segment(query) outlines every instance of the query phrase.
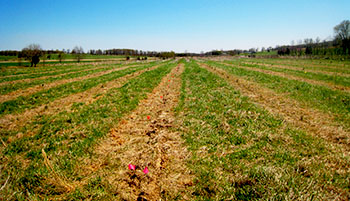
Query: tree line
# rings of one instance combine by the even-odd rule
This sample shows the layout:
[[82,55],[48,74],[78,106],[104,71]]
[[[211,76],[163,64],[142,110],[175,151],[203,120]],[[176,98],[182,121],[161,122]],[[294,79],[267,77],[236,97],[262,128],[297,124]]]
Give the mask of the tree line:
[[334,31],[335,35],[334,39],[330,41],[323,41],[322,43],[318,37],[314,40],[311,38],[304,39],[303,44],[301,41],[295,46],[293,41],[292,45],[282,46],[276,48],[278,55],[283,55],[300,56],[307,55],[330,56],[337,55],[350,56],[350,20],[344,20],[339,24],[334,27]]

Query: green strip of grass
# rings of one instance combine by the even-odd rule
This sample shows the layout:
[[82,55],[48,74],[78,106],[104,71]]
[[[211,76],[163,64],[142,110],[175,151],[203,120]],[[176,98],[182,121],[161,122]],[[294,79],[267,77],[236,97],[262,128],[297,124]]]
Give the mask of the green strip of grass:
[[228,62],[224,62],[226,63],[238,65],[242,66],[247,67],[262,69],[277,72],[289,73],[288,74],[297,76],[309,79],[323,81],[334,84],[339,85],[346,86],[350,86],[350,77],[334,76],[329,75],[320,73],[306,72],[302,70],[296,70],[279,68],[269,67],[264,66],[256,64],[251,64],[239,63],[230,61]]
[[[279,119],[274,118],[266,111],[250,103],[247,97],[243,97],[223,80],[219,77],[199,67],[196,63],[186,63],[186,69],[182,76],[183,82],[180,102],[177,111],[177,118],[183,120],[181,131],[192,156],[188,163],[196,177],[192,191],[193,200],[284,200],[305,198],[324,199],[331,193],[328,188],[334,189],[333,193],[346,198],[347,194],[340,194],[349,190],[349,174],[347,169],[349,160],[329,151],[326,144],[322,140],[314,138],[303,132],[292,128]],[[339,161],[340,174],[333,169],[329,169],[325,164],[330,160]]]
[[[74,72],[88,69],[92,69],[96,68],[98,66],[91,65],[70,65],[68,66],[58,66],[43,68],[27,68],[27,70],[19,69],[21,68],[15,69],[11,69],[10,73],[7,74],[12,75],[17,75],[19,76],[6,77],[0,78],[0,82],[14,81],[17,80],[26,79],[37,78],[45,76],[52,76],[61,74],[66,73]],[[100,64],[98,67],[105,66],[105,67],[114,66],[119,66],[123,64]],[[130,65],[134,65],[138,63],[131,63],[125,65],[125,64],[122,66]],[[34,73],[36,74],[31,74]]]
[[46,104],[56,99],[67,96],[67,95],[76,93],[84,91],[89,89],[101,83],[105,83],[112,80],[145,68],[151,67],[155,64],[149,64],[144,66],[132,67],[124,70],[112,72],[101,76],[80,81],[73,82],[61,85],[51,88],[47,90],[40,91],[31,95],[18,97],[17,99],[7,101],[0,104],[0,117],[6,114],[16,113],[20,113],[27,109],[33,108],[43,104]]
[[[342,61],[343,62],[338,61],[326,62],[326,63],[321,60],[307,60],[297,59],[293,60],[273,59],[240,59],[240,61],[245,61],[256,62],[264,64],[279,65],[285,66],[296,67],[302,69],[319,70],[317,71],[333,72],[341,74],[350,74],[349,63]],[[336,67],[338,68],[333,68]]]
[[[70,182],[82,180],[79,158],[91,156],[94,149],[94,145],[104,136],[109,132],[110,128],[115,127],[123,116],[136,108],[140,100],[146,98],[146,94],[152,91],[160,82],[162,77],[168,73],[177,64],[173,63],[167,63],[154,70],[145,72],[139,76],[131,80],[121,88],[109,90],[107,95],[95,102],[89,105],[75,105],[75,112],[70,113],[62,112],[53,116],[46,116],[38,117],[37,121],[23,129],[23,131],[31,130],[35,127],[42,127],[36,133],[31,136],[27,136],[13,142],[7,146],[0,158],[5,164],[0,167],[2,172],[5,176],[10,175],[11,177],[6,195],[12,195],[14,192],[14,198],[18,200],[24,200],[32,196],[32,198],[48,199],[50,197],[54,197],[62,193],[62,189],[47,181],[52,178],[52,174],[44,164],[41,150],[44,149],[58,174],[63,175]],[[103,198],[106,200],[115,200],[118,195],[109,191],[108,184],[101,184],[101,179],[99,182],[91,181],[86,187],[86,192],[82,192],[78,189],[71,193],[66,200],[78,200],[92,198]],[[23,167],[19,158],[20,158],[28,164]]]
[[207,64],[224,69],[228,72],[233,74],[255,82],[260,84],[265,87],[269,88],[279,93],[287,93],[291,97],[301,102],[306,104],[311,107],[322,110],[325,112],[331,112],[335,114],[337,121],[344,125],[345,128],[350,129],[350,95],[347,93],[330,89],[326,87],[314,85],[299,81],[295,80],[291,80],[277,76],[267,74],[246,69],[237,68],[228,66],[211,61],[208,61]]
[[16,90],[28,88],[36,85],[40,85],[53,82],[58,80],[69,79],[85,76],[100,72],[109,70],[117,68],[118,68],[122,65],[115,65],[113,66],[109,66],[104,68],[94,69],[86,71],[74,73],[66,75],[62,75],[57,77],[51,77],[44,79],[40,80],[36,80],[29,82],[11,84],[0,86],[0,94],[6,94]]

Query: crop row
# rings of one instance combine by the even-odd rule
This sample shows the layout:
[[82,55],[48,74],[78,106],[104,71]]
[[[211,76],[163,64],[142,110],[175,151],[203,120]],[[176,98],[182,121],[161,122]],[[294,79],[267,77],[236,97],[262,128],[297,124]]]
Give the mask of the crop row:
[[265,200],[274,199],[297,199],[302,196],[322,199],[331,196],[337,196],[327,190],[327,186],[337,189],[336,194],[347,189],[347,183],[348,173],[340,174],[333,169],[329,169],[325,164],[334,162],[338,160],[346,170],[346,161],[341,156],[330,151],[326,143],[286,124],[283,120],[272,117],[268,112],[252,104],[247,97],[241,96],[239,92],[227,84],[222,78],[200,67],[194,61],[186,64],[186,69],[183,75],[183,83],[180,103],[178,109],[178,118],[183,118],[183,136],[193,156],[188,164],[196,176],[192,195],[198,200],[248,200],[261,199]]
[[261,72],[252,71],[248,69],[236,68],[231,66],[227,66],[213,61],[208,61],[207,64],[224,69],[228,72],[233,74],[255,82],[263,86],[271,89],[279,93],[284,93],[290,97],[304,103],[309,107],[319,109],[327,113],[331,112],[337,116],[336,120],[342,123],[346,128],[350,129],[350,95],[344,92],[333,90],[323,86],[314,85],[310,84],[300,81],[296,80],[292,80],[285,78],[273,75],[266,74]]
[[335,75],[333,76],[321,73],[316,73],[303,71],[302,69],[298,70],[295,70],[283,68],[269,67],[257,64],[249,64],[233,62],[229,62],[224,62],[226,63],[235,64],[241,66],[255,68],[267,70],[275,72],[280,72],[285,73],[289,75],[294,75],[296,76],[314,80],[324,81],[330,83],[338,85],[346,86],[350,86],[350,77],[345,77],[340,75],[336,76]]
[[58,98],[83,91],[93,87],[101,83],[105,83],[112,80],[134,72],[154,65],[154,63],[143,66],[131,67],[124,70],[119,71],[115,71],[104,75],[83,80],[60,85],[56,87],[51,88],[47,90],[43,90],[28,96],[21,96],[15,99],[4,102],[0,104],[0,117],[6,114],[17,113],[22,113],[25,109],[29,109],[52,101]]
[[[133,79],[120,88],[111,89],[106,96],[89,105],[82,104],[74,105],[74,112],[62,112],[52,116],[46,116],[38,117],[38,120],[23,130],[36,126],[40,126],[42,128],[32,135],[23,137],[7,145],[3,152],[1,159],[4,163],[1,171],[11,176],[11,181],[8,187],[8,194],[16,193],[15,195],[16,199],[23,199],[29,196],[33,196],[32,199],[61,194],[64,187],[61,182],[54,181],[58,177],[69,184],[79,183],[83,178],[84,172],[79,166],[81,157],[89,157],[94,150],[93,146],[104,136],[108,133],[109,129],[117,124],[121,117],[135,108],[140,100],[146,97],[146,93],[151,92],[154,87],[160,82],[161,78],[169,72],[176,64],[174,63],[166,63],[154,70],[148,71]],[[99,186],[103,185],[95,181],[88,181],[88,185],[91,195],[101,193]],[[79,189],[75,189],[67,199],[81,199]],[[47,168],[47,163],[43,162],[45,159],[42,149],[47,155],[53,169]],[[108,191],[107,187],[101,191]],[[22,161],[26,161],[24,166]],[[56,173],[57,177],[52,177]]]

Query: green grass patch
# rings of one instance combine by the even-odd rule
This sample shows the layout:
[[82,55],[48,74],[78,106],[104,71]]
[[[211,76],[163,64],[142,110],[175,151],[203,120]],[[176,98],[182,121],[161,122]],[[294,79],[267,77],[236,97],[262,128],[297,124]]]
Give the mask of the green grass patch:
[[182,78],[183,82],[180,101],[177,111],[177,117],[183,121],[181,131],[188,147],[192,154],[192,158],[188,161],[188,165],[196,176],[192,190],[193,200],[270,200],[298,199],[299,197],[321,199],[326,198],[330,193],[327,189],[328,185],[341,192],[347,192],[349,181],[349,173],[338,174],[334,170],[330,170],[322,164],[332,158],[339,161],[344,165],[343,169],[347,173],[346,167],[349,160],[329,151],[325,142],[310,136],[285,124],[282,120],[274,118],[266,111],[252,104],[247,97],[241,96],[239,92],[227,84],[224,80],[202,68],[193,62],[187,63]]
[[276,72],[280,72],[305,78],[313,80],[325,81],[325,82],[337,85],[348,86],[350,86],[350,77],[336,76],[329,75],[320,73],[308,72],[301,70],[303,69],[297,70],[287,69],[271,67],[268,67],[257,64],[249,64],[236,62],[228,61],[229,62],[225,62],[225,63],[237,65],[241,66],[246,67],[261,69]]
[[67,96],[67,95],[81,92],[89,89],[102,83],[105,83],[136,71],[150,67],[156,64],[147,64],[147,65],[128,68],[128,69],[112,72],[98,77],[90,78],[85,80],[73,82],[65,84],[60,85],[56,87],[51,88],[47,90],[43,90],[28,96],[21,96],[15,99],[4,102],[0,104],[0,117],[6,114],[16,113],[20,113],[27,109],[33,108],[41,105],[46,104],[56,99]]
[[263,86],[271,89],[279,93],[283,93],[288,94],[288,96],[301,102],[307,104],[307,106],[322,110],[323,111],[328,112],[330,111],[335,114],[336,120],[342,124],[349,129],[350,127],[350,95],[347,93],[335,90],[330,89],[326,87],[309,84],[301,81],[293,80],[277,76],[249,70],[249,69],[236,68],[231,66],[224,65],[213,61],[208,61],[207,64],[224,69],[228,72],[233,74],[244,78],[262,85]]
[[[94,145],[104,136],[108,133],[111,128],[116,126],[122,117],[137,107],[140,100],[146,98],[147,93],[151,92],[160,82],[162,77],[168,73],[177,64],[173,63],[167,63],[154,70],[145,72],[139,76],[130,80],[129,82],[120,88],[111,89],[106,96],[89,105],[74,105],[76,110],[72,113],[64,112],[51,116],[47,116],[37,117],[36,121],[22,129],[22,133],[31,130],[37,130],[33,135],[24,137],[9,144],[3,151],[0,157],[4,165],[0,167],[3,175],[11,175],[11,180],[8,185],[7,195],[14,195],[14,199],[23,200],[28,199],[29,195],[35,198],[46,199],[52,198],[63,193],[61,188],[56,184],[51,182],[52,174],[43,163],[43,157],[41,153],[41,149],[45,150],[55,170],[60,175],[70,182],[81,181],[84,177],[79,162],[80,157],[90,157],[95,149]],[[104,179],[96,177],[89,180],[85,187],[76,189],[66,197],[60,199],[95,199],[102,198],[110,200],[115,200],[118,195],[111,191],[112,189]],[[24,160],[27,165],[22,165]]]
[[68,75],[63,75],[55,77],[51,77],[44,79],[39,80],[35,80],[28,82],[24,82],[12,84],[8,84],[6,85],[0,86],[0,94],[6,94],[16,90],[28,88],[37,85],[41,85],[53,82],[60,80],[76,78],[89,75],[96,73],[114,69],[119,68],[125,66],[119,65],[112,65],[105,67],[105,68],[93,69],[86,71],[79,72],[67,74]]

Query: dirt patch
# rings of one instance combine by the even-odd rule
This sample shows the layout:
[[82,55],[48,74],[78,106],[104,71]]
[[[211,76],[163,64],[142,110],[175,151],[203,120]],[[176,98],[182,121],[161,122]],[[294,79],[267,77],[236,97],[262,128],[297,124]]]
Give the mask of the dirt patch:
[[348,155],[350,148],[349,132],[347,131],[340,125],[334,121],[335,117],[331,114],[324,113],[305,106],[294,100],[288,98],[282,94],[278,94],[266,88],[260,86],[256,83],[246,80],[238,76],[232,75],[221,69],[212,67],[201,63],[200,66],[218,75],[227,81],[244,95],[249,97],[253,101],[266,109],[273,114],[280,116],[288,122],[306,131],[314,136],[321,137],[335,145],[340,147],[345,155]]
[[[96,155],[93,161],[86,163],[87,171],[93,172],[99,170],[98,174],[109,182],[116,189],[113,189],[114,193],[120,195],[122,200],[157,200],[174,198],[178,195],[183,195],[182,199],[188,199],[186,196],[186,187],[192,185],[192,178],[189,171],[186,167],[185,162],[188,157],[188,153],[182,142],[180,135],[176,130],[177,127],[173,110],[177,104],[180,93],[181,84],[181,80],[180,76],[183,71],[184,67],[181,63],[169,73],[145,100],[141,101],[136,109],[127,117],[123,119],[117,127],[112,129],[107,137],[101,142],[96,150]],[[129,163],[135,166],[135,170],[130,170],[128,167]],[[119,161],[117,165],[109,161]],[[144,173],[146,166],[150,172]]]
[[139,65],[135,65],[131,66],[126,66],[109,70],[92,74],[90,75],[75,78],[60,80],[58,81],[35,86],[30,88],[17,90],[4,95],[0,95],[0,103],[14,99],[21,96],[27,96],[43,90],[47,90],[56,86],[73,82],[80,81],[105,75],[113,72],[122,70],[133,67],[137,66]]
[[350,87],[348,87],[340,85],[334,85],[336,84],[320,81],[304,78],[297,76],[289,75],[288,73],[269,71],[271,70],[256,69],[258,68],[240,66],[236,65],[232,65],[224,63],[220,63],[227,66],[239,68],[257,72],[259,72],[267,74],[281,77],[286,78],[292,80],[300,81],[305,82],[310,84],[315,85],[323,86],[329,88],[333,90],[338,90],[348,92],[350,92]]
[[296,67],[280,65],[265,64],[261,63],[253,62],[242,62],[245,64],[250,64],[262,66],[275,68],[286,69],[301,71],[309,72],[314,73],[318,73],[332,76],[341,77],[350,77],[350,74],[339,73],[335,72],[330,72],[318,70],[307,69],[302,67]]
[[[73,103],[81,103],[90,104],[103,97],[109,90],[113,88],[117,88],[123,86],[128,80],[138,76],[144,72],[150,70],[152,70],[159,67],[161,65],[157,65],[152,67],[139,71],[132,73],[112,81],[102,84],[100,84],[86,91],[74,94],[54,101],[48,104],[43,105],[36,108],[30,109],[21,114],[11,114],[7,115],[0,119],[0,128],[6,130],[17,130],[27,124],[31,123],[35,116],[44,115],[52,115],[64,111],[71,111]],[[22,137],[20,136],[15,136],[10,140],[12,141],[15,139]],[[28,135],[34,131],[32,131],[25,134]]]

